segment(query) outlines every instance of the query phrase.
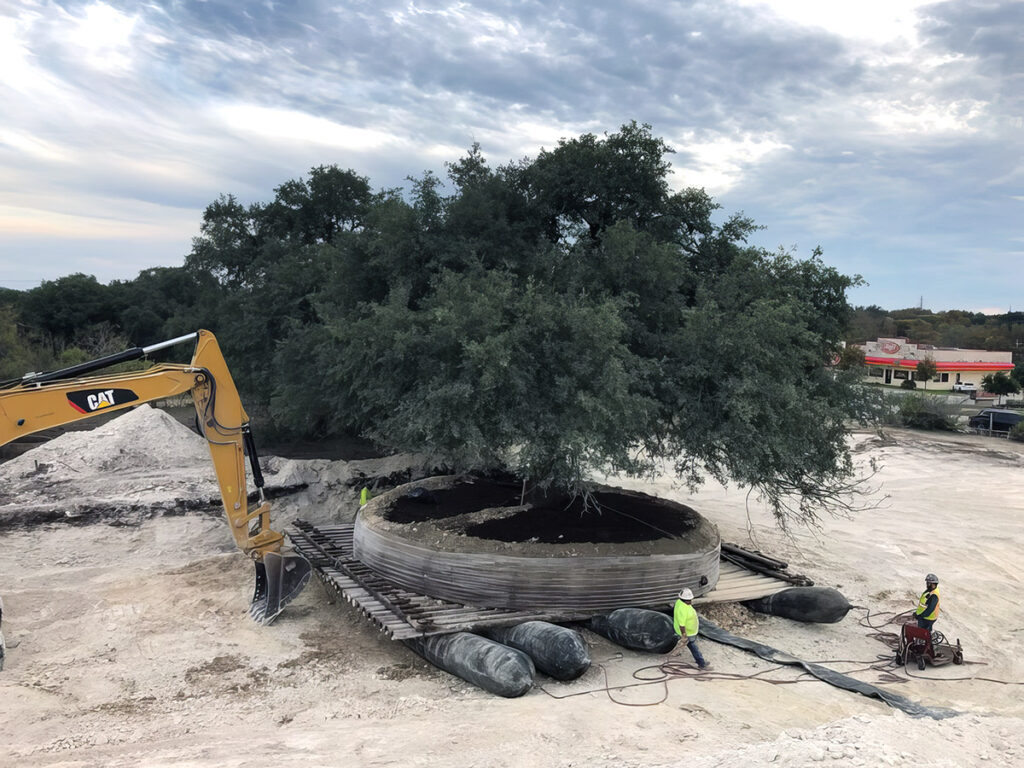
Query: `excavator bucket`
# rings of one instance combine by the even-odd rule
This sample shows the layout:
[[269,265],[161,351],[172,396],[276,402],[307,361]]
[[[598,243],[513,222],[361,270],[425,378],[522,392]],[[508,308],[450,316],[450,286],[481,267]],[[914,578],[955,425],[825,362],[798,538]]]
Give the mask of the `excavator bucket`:
[[251,618],[260,624],[267,625],[273,622],[287,604],[299,594],[311,577],[311,566],[303,557],[295,555],[282,556],[278,553],[269,552],[264,554],[261,560],[255,562],[256,580],[254,593],[249,611]]

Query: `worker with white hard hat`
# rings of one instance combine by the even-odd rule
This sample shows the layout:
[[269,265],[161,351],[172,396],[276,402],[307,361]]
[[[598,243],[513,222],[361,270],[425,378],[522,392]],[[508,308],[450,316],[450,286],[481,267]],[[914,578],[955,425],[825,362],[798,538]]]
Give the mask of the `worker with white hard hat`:
[[697,664],[699,669],[707,669],[708,665],[703,657],[697,644],[697,637],[699,630],[699,620],[696,612],[691,604],[694,596],[690,588],[685,588],[679,592],[673,613],[673,626],[676,633],[681,638],[685,638],[687,646]]

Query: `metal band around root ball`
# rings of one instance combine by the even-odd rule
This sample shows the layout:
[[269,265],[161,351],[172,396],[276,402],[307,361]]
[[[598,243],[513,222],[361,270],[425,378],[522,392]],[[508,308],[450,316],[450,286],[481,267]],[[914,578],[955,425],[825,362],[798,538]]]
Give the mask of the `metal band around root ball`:
[[[663,607],[672,603],[681,588],[689,587],[699,596],[714,588],[719,578],[720,540],[716,534],[701,550],[672,553],[613,555],[532,556],[500,551],[469,552],[429,547],[404,535],[403,526],[381,524],[380,504],[371,502],[374,509],[361,511],[354,526],[353,550],[356,558],[384,578],[413,592],[467,605],[487,608],[607,610],[623,607],[652,606]],[[680,550],[693,550],[692,546],[681,541]],[[374,502],[388,503],[382,498]]]

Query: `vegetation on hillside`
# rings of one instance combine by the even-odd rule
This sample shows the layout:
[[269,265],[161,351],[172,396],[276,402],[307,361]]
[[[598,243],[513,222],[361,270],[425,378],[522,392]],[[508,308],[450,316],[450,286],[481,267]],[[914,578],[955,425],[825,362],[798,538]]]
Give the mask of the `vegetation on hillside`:
[[988,315],[957,310],[938,312],[918,308],[887,310],[873,305],[866,307],[857,307],[851,317],[851,322],[844,332],[844,340],[850,343],[858,343],[882,337],[903,337],[920,344],[990,350],[1013,350],[1017,353],[1024,353],[1024,312],[1016,311],[998,315]]

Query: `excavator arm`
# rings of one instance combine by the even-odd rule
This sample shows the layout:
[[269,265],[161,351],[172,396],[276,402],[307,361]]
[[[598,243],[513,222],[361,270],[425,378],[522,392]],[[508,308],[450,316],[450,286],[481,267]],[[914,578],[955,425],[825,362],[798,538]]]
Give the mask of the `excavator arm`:
[[[0,445],[29,434],[144,403],[190,393],[197,413],[197,423],[208,444],[227,520],[238,547],[255,562],[256,575],[250,614],[257,622],[268,625],[308,582],[312,568],[302,556],[281,554],[283,536],[270,527],[270,506],[262,494],[263,479],[248,418],[214,334],[202,329],[194,333],[147,347],[138,347],[57,371],[27,374],[20,379],[0,384]],[[196,344],[192,360],[188,365],[161,363],[142,371],[101,374],[101,370],[129,360],[143,358],[154,351],[194,340]],[[260,504],[254,509],[249,509],[245,462],[248,453]]]

